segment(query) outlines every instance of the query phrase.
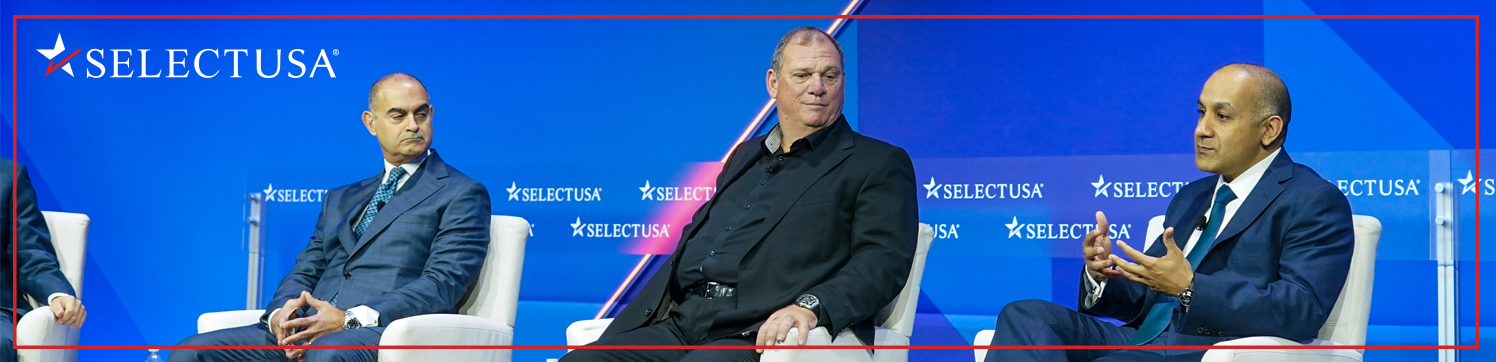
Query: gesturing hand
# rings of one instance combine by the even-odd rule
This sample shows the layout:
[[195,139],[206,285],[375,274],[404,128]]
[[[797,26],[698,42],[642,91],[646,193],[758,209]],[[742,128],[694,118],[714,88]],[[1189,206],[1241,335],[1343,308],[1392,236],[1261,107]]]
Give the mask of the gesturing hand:
[[[298,345],[309,344],[322,336],[343,330],[345,319],[344,311],[339,309],[327,302],[314,298],[306,291],[301,296],[305,303],[318,311],[315,315],[299,318],[285,322],[282,326],[289,329],[306,328],[300,332],[280,339],[280,345]],[[291,349],[286,351],[286,357],[290,359],[298,359],[305,353],[305,349]]]
[[86,317],[87,313],[81,301],[70,295],[62,295],[55,298],[48,304],[56,319],[56,323],[76,328],[82,325]]
[[1114,255],[1110,257],[1112,262],[1118,265],[1120,271],[1113,272],[1134,281],[1147,285],[1152,289],[1168,295],[1176,295],[1184,291],[1193,280],[1194,274],[1187,259],[1175,242],[1173,228],[1169,228],[1164,231],[1161,242],[1165,244],[1166,254],[1162,257],[1151,257],[1130,247],[1124,242],[1118,240],[1118,247],[1137,263],[1128,262]]
[[1097,227],[1086,234],[1082,247],[1087,271],[1093,279],[1099,282],[1109,277],[1105,272],[1114,265],[1110,258],[1111,254],[1111,240],[1108,234],[1108,223],[1103,212],[1096,212]]
[[[784,343],[789,331],[793,329],[799,329],[799,336],[798,345],[804,345],[808,339],[809,330],[818,326],[818,318],[814,312],[809,309],[795,305],[790,305],[775,312],[762,324],[758,331],[756,345],[761,346],[771,346]],[[756,349],[761,354],[765,349]]]

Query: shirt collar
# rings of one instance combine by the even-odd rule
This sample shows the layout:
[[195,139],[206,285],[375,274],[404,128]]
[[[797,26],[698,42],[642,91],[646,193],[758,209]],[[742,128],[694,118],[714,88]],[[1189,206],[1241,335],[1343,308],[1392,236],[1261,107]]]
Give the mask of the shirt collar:
[[[811,150],[818,149],[829,135],[830,131],[838,126],[842,121],[843,117],[839,116],[832,124],[814,132],[802,139],[807,141]],[[770,153],[778,152],[781,148],[783,140],[783,135],[779,125],[776,125],[771,131],[764,141],[764,145]]]
[[400,167],[406,170],[405,176],[412,175],[419,169],[425,159],[430,155],[431,151],[429,148],[426,153],[414,161],[397,166],[392,164],[387,160],[384,161],[384,170],[385,177],[382,181],[387,180],[391,170],[396,167]]
[[1237,199],[1244,199],[1246,195],[1250,195],[1251,191],[1257,184],[1273,161],[1278,156],[1283,148],[1279,147],[1262,160],[1250,167],[1230,182],[1226,182],[1223,177],[1218,177],[1216,190],[1219,190],[1221,185],[1228,185],[1232,190],[1234,194],[1239,195]]

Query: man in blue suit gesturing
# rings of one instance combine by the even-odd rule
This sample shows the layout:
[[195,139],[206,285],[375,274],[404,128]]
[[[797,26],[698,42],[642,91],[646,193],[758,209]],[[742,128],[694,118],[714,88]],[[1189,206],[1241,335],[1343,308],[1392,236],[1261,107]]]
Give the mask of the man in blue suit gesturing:
[[[1086,264],[1081,280],[1079,312],[1046,301],[1028,300],[1011,303],[1000,312],[993,345],[1102,345],[1203,346],[1245,336],[1274,336],[1301,341],[1313,338],[1328,318],[1347,276],[1353,247],[1353,230],[1350,207],[1342,192],[1309,168],[1293,162],[1283,150],[1291,108],[1287,87],[1272,70],[1253,64],[1231,64],[1217,70],[1205,83],[1198,101],[1200,115],[1195,132],[1195,156],[1198,169],[1216,174],[1190,183],[1173,197],[1165,215],[1165,233],[1144,253],[1119,240],[1116,247],[1134,261],[1130,262],[1112,254],[1105,215],[1097,212],[1097,228],[1086,236],[1082,246]],[[988,361],[1062,361],[1201,360],[1205,350],[1132,349],[1128,350],[993,350],[988,351]],[[1120,327],[1091,316],[1095,315],[1127,321]]]
[[298,349],[303,345],[378,345],[384,327],[396,320],[416,315],[454,312],[483,263],[489,241],[490,201],[486,188],[442,161],[435,150],[430,149],[433,108],[422,82],[407,74],[395,73],[381,78],[370,88],[369,109],[362,116],[365,127],[376,137],[385,157],[383,171],[376,176],[328,191],[314,235],[280,285],[259,324],[199,334],[182,341],[180,345],[282,345],[287,349],[232,350],[226,349],[203,350],[179,349],[170,354],[170,361],[283,361],[302,358],[309,361],[376,361],[376,349]]

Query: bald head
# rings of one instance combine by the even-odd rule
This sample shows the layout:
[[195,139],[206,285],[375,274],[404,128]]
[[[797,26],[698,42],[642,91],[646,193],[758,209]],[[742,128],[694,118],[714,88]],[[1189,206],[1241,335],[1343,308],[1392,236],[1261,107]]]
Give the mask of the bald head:
[[1291,119],[1291,99],[1286,85],[1276,73],[1264,66],[1247,63],[1232,63],[1219,68],[1215,73],[1219,74],[1233,72],[1252,80],[1249,85],[1255,88],[1255,99],[1259,107],[1255,119],[1260,122],[1271,116],[1276,115],[1282,118],[1285,128]]
[[370,111],[377,111],[375,108],[375,103],[382,91],[388,86],[406,83],[412,83],[420,88],[425,93],[424,84],[417,78],[409,74],[401,72],[394,72],[386,75],[378,79],[371,87],[369,91],[368,104]]

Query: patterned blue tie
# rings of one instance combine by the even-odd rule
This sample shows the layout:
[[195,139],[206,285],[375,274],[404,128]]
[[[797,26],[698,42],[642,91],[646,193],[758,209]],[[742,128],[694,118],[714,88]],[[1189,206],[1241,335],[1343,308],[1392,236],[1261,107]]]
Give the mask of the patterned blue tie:
[[354,229],[356,238],[361,239],[363,234],[368,226],[372,223],[379,211],[379,206],[384,203],[388,202],[395,191],[399,179],[405,175],[406,171],[403,167],[395,167],[390,171],[390,175],[387,179],[377,190],[373,197],[364,210],[362,217]]
[[[1186,257],[1193,270],[1208,251],[1213,243],[1225,214],[1226,204],[1235,199],[1237,195],[1226,185],[1222,185],[1217,191],[1207,224],[1196,244]],[[1173,312],[1179,301],[1174,297],[1160,295],[1151,308],[1143,323],[1129,341],[1130,345],[1143,345],[1154,339],[1170,324]]]

